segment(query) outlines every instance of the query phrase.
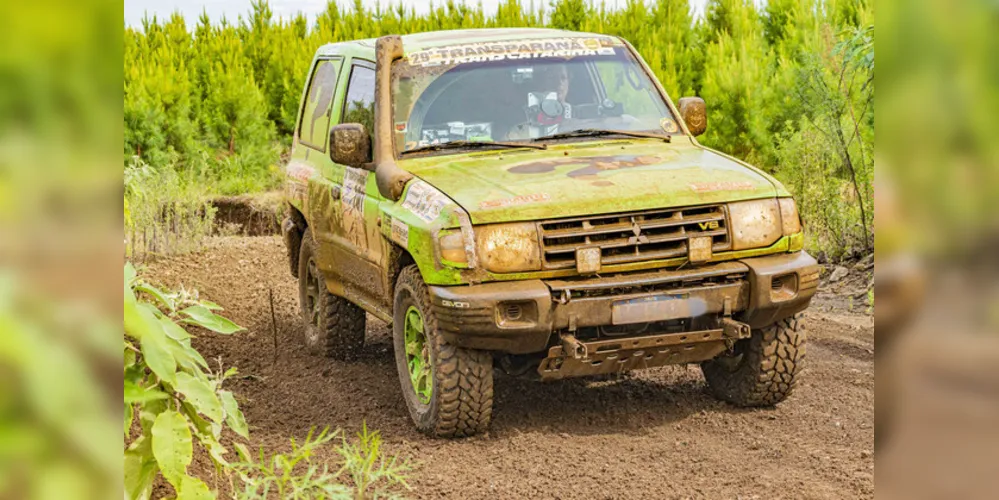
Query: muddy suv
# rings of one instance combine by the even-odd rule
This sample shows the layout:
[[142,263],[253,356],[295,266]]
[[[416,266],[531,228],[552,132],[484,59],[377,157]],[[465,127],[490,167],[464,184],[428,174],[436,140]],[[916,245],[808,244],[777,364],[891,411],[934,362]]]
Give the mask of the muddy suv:
[[285,186],[290,215],[282,224],[292,272],[299,280],[305,342],[315,351],[340,359],[352,357],[364,344],[366,312],[391,325],[402,393],[418,429],[437,436],[467,436],[487,430],[492,412],[494,370],[544,380],[615,373],[670,364],[700,363],[712,394],[739,406],[775,405],[789,395],[800,372],[806,338],[796,315],[807,306],[819,282],[816,261],[802,250],[804,238],[795,203],[781,183],[752,166],[701,146],[694,138],[706,128],[705,104],[700,98],[684,98],[675,106],[632,46],[618,37],[550,30],[504,29],[426,33],[326,45],[317,51],[304,90]]

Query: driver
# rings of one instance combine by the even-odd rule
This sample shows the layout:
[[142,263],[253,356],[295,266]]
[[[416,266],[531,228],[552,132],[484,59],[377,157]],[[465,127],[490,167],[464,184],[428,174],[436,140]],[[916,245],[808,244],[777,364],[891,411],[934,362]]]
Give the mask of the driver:
[[507,135],[507,139],[516,140],[534,138],[559,132],[559,128],[563,121],[572,117],[571,106],[566,100],[569,91],[570,81],[568,69],[564,63],[553,64],[535,67],[536,76],[532,91],[528,93],[526,111],[528,120],[511,128]]

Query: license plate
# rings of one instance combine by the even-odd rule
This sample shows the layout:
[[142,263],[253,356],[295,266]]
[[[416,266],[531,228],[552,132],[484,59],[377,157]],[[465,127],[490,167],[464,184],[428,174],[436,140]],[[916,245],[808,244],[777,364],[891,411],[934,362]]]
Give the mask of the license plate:
[[660,321],[691,317],[689,302],[687,295],[660,295],[619,301],[615,301],[612,306],[612,324],[617,325]]

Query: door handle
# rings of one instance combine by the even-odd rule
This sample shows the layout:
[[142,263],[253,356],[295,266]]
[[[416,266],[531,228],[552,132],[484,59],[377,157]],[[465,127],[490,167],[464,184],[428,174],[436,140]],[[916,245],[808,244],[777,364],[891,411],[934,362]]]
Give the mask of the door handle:
[[341,190],[340,186],[332,186],[330,189],[330,194],[332,199],[335,200],[339,200],[341,197]]

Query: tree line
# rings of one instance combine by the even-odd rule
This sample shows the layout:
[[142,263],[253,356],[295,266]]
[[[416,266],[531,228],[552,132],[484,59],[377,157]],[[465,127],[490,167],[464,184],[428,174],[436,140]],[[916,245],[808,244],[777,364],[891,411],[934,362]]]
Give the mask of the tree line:
[[148,184],[170,184],[177,197],[195,192],[230,194],[268,190],[278,186],[281,158],[289,146],[306,74],[315,50],[325,43],[425,31],[493,27],[547,27],[623,36],[635,46],[674,100],[685,95],[701,95],[708,104],[708,132],[700,138],[704,144],[750,162],[777,176],[796,196],[810,233],[809,246],[836,255],[873,249],[874,94],[873,5],[869,0],[770,0],[761,8],[751,0],[709,0],[702,17],[695,18],[687,0],[630,0],[618,9],[581,0],[556,0],[540,5],[504,0],[495,13],[453,1],[434,6],[425,14],[399,5],[367,7],[357,0],[347,6],[331,0],[311,24],[302,13],[291,19],[276,19],[266,0],[254,2],[245,17],[213,23],[203,14],[191,31],[180,13],[164,20],[145,18],[141,27],[124,28],[124,152],[127,216],[129,193],[149,193]]

